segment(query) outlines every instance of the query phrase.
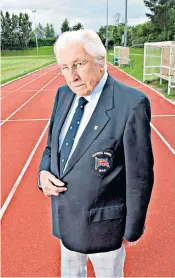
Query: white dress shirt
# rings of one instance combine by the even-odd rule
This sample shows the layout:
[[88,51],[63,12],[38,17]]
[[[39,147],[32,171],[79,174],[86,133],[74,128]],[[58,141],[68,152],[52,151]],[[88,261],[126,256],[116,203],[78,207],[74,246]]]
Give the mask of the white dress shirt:
[[[100,81],[91,93],[90,95],[84,97],[88,102],[85,106],[84,108],[84,112],[77,132],[75,138],[71,151],[67,160],[67,162],[64,169],[64,171],[66,167],[71,156],[77,145],[79,140],[89,121],[94,111],[99,99],[108,76],[107,70]],[[61,130],[61,132],[59,138],[59,150],[60,150],[65,137],[73,117],[75,111],[78,105],[78,103],[80,96],[75,96],[75,97],[72,104],[65,121]]]

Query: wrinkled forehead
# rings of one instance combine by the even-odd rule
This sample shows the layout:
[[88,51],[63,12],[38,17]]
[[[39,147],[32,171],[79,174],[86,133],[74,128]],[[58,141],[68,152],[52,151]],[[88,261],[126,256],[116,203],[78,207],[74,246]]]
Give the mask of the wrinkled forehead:
[[85,59],[90,57],[90,56],[85,49],[83,44],[79,43],[75,42],[77,43],[72,43],[68,44],[65,46],[59,49],[59,54],[58,52],[59,58],[59,64],[71,64],[79,60]]

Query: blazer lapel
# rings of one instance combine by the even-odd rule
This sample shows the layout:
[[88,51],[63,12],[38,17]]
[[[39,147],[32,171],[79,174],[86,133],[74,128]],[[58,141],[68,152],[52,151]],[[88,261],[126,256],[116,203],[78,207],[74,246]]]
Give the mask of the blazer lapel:
[[112,109],[113,107],[113,86],[114,82],[111,76],[109,75],[105,85],[102,92],[99,100],[90,120],[85,129],[73,153],[64,172],[60,178],[64,177],[73,167],[74,165],[82,156],[98,136],[102,130],[106,125],[110,119],[109,115],[108,115],[107,111]]

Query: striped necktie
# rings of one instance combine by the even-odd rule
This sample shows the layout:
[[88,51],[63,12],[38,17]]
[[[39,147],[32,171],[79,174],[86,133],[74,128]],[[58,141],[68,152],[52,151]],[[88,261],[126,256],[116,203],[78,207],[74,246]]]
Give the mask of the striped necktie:
[[60,175],[63,173],[64,169],[65,166],[73,145],[75,138],[77,132],[79,127],[84,110],[84,106],[86,105],[88,101],[83,97],[81,97],[80,96],[78,105],[76,109],[73,117],[67,132],[60,150]]

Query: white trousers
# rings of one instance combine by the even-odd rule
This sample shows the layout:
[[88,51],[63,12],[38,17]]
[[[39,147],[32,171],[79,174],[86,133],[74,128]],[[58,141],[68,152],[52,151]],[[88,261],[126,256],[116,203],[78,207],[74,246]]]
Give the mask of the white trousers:
[[121,246],[121,248],[116,250],[102,253],[88,254],[84,254],[73,251],[68,250],[62,243],[60,240],[61,252],[61,277],[87,277],[87,262],[88,256],[91,261],[93,265],[96,277],[124,277],[123,271],[126,254],[124,245]]

